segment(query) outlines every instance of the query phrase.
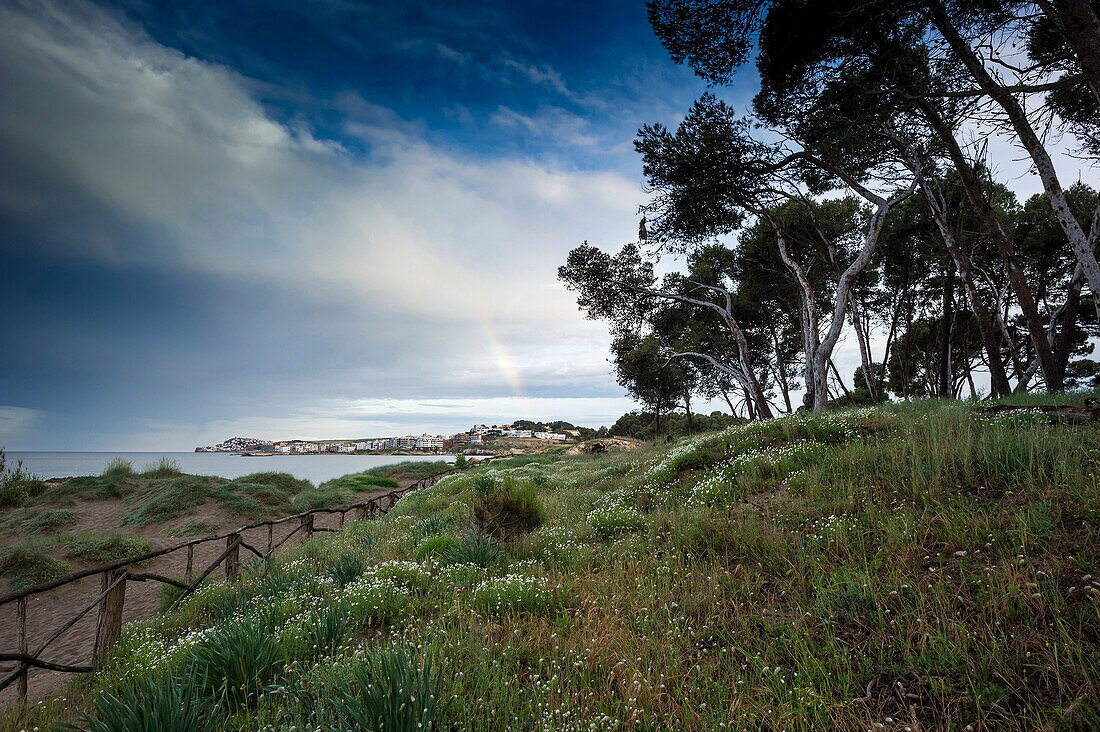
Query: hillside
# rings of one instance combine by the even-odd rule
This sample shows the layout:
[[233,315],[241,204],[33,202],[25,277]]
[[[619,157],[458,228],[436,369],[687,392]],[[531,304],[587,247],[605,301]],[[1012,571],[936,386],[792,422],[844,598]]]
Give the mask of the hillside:
[[314,539],[232,585],[211,584],[172,615],[129,625],[110,665],[87,682],[9,722],[17,729],[73,717],[72,706],[118,723],[103,729],[151,728],[200,730],[493,729],[598,730],[836,729],[939,730],[1100,728],[1097,683],[1100,679],[1098,426],[1054,425],[1038,412],[983,413],[962,402],[921,402],[757,422],[619,454],[523,456],[472,469],[402,499],[387,516]]

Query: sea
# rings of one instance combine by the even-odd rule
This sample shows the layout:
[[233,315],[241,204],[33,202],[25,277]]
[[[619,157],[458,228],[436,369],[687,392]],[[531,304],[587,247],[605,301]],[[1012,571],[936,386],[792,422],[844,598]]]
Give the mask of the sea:
[[271,471],[288,473],[299,479],[306,479],[316,484],[351,473],[359,472],[382,465],[405,461],[454,461],[455,455],[410,456],[406,455],[369,455],[309,454],[248,457],[229,453],[162,452],[7,452],[9,464],[21,461],[25,471],[44,479],[99,474],[115,458],[121,458],[132,463],[137,472],[165,458],[174,460],[182,472],[190,474],[219,476],[230,479],[253,473]]

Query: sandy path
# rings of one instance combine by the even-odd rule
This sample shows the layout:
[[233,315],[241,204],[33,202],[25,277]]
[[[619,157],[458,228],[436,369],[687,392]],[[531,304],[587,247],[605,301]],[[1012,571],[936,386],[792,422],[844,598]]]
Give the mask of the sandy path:
[[[220,524],[219,534],[249,522],[227,514],[211,501],[179,519],[146,527],[120,527],[122,518],[130,509],[117,500],[105,501],[76,501],[79,524],[69,527],[68,531],[114,531],[148,538],[156,549],[175,545],[188,539],[165,536],[165,530],[194,519]],[[27,599],[27,642],[30,653],[102,592],[102,575],[94,575]],[[93,608],[71,628],[54,641],[42,655],[43,661],[88,666],[93,651],[98,608]],[[127,581],[123,617],[124,623],[147,618],[159,611],[161,583],[153,581]],[[61,683],[73,675],[33,668],[29,670],[28,699],[32,703],[59,689]],[[181,578],[186,574],[187,551],[181,550],[154,559],[145,567],[132,569]],[[17,651],[17,602],[0,607],[0,651]],[[209,542],[194,547],[193,569],[196,577],[225,550],[225,542]],[[267,526],[243,532],[244,541],[262,551],[268,546]],[[273,541],[277,543],[297,528],[297,522],[287,522],[273,527]],[[339,515],[315,515],[315,528],[338,528]],[[0,693],[0,706],[17,700],[16,682]],[[357,501],[365,501],[392,489],[357,494]],[[0,662],[0,677],[6,676],[17,665]],[[254,555],[242,547],[240,557],[242,562],[248,562]],[[224,580],[224,570],[220,567],[210,576]],[[283,547],[295,545],[301,541],[300,532]],[[91,565],[73,562],[75,571]],[[401,480],[401,488],[408,487],[414,480]],[[351,513],[344,521],[354,520]]]

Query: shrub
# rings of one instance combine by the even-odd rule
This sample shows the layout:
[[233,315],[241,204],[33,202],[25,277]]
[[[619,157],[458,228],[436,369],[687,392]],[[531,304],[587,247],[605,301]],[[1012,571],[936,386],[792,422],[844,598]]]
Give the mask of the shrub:
[[72,567],[68,562],[49,556],[39,549],[25,546],[16,546],[0,553],[0,571],[9,581],[9,591],[62,577],[71,571]]
[[165,677],[145,676],[136,685],[117,696],[101,691],[93,700],[93,715],[80,713],[81,726],[63,725],[61,729],[84,730],[91,732],[142,732],[156,730],[163,732],[212,732],[219,728],[218,703],[210,703],[191,682],[176,680],[170,672]]
[[153,523],[158,523],[179,517],[204,504],[211,494],[211,482],[209,478],[189,475],[169,479],[162,483],[153,484],[150,488],[152,494],[139,506],[125,516],[123,523],[138,526],[143,526]]
[[243,476],[218,487],[214,492],[214,496],[220,506],[229,512],[258,520],[273,514],[289,514],[295,510],[290,498],[299,493],[314,490],[313,484],[306,480],[298,479],[287,473],[264,472]]
[[615,502],[608,502],[594,508],[588,515],[588,521],[594,532],[602,538],[607,539],[613,538],[622,533],[639,530],[645,526],[645,520],[635,507]]
[[30,498],[39,496],[46,491],[47,487],[45,483],[38,478],[27,473],[23,470],[21,461],[17,461],[14,466],[9,465],[5,451],[0,447],[0,508],[12,508],[24,505]]
[[91,563],[101,563],[119,560],[149,552],[152,548],[151,542],[143,537],[125,536],[115,533],[98,533],[88,532],[65,537],[65,557],[76,558]]
[[499,561],[500,549],[489,537],[475,534],[471,534],[440,552],[440,561],[445,564],[470,564],[482,567],[488,567]]
[[283,655],[287,660],[304,662],[332,654],[351,638],[351,605],[344,600],[332,604],[325,609],[315,609],[304,614],[296,621],[287,626],[280,635],[280,645]]
[[340,722],[339,728],[361,732],[405,732],[409,730],[442,729],[447,711],[447,702],[443,695],[441,678],[427,659],[419,666],[402,651],[388,651],[373,654],[351,667],[348,680],[340,682],[333,700]]
[[343,587],[362,575],[366,567],[366,563],[363,558],[355,554],[347,553],[343,553],[336,559],[330,567],[328,573],[337,587]]
[[134,476],[133,466],[131,462],[120,457],[114,457],[107,465],[101,473],[100,477],[107,478],[129,478]]
[[395,618],[408,600],[409,594],[404,587],[390,579],[367,575],[344,587],[341,597],[347,606],[350,617],[364,623],[371,621],[382,623]]
[[200,687],[232,707],[250,705],[255,701],[264,687],[276,679],[284,662],[284,657],[279,645],[266,627],[246,616],[225,625],[197,645],[193,658],[192,675]]
[[46,509],[24,523],[24,528],[27,533],[44,533],[68,525],[78,523],[77,513],[71,509]]
[[178,537],[201,536],[215,534],[220,527],[220,523],[203,521],[201,520],[191,519],[181,526],[165,530],[165,535],[171,537]]
[[449,535],[435,535],[427,538],[416,548],[415,555],[418,560],[422,561],[431,557],[441,556],[457,543],[457,539]]
[[551,609],[554,604],[554,594],[546,579],[522,574],[510,574],[502,577],[486,579],[473,590],[472,599],[475,606],[484,611],[499,612],[506,610],[515,610],[536,612]]
[[451,466],[445,461],[404,461],[397,463],[380,466],[367,470],[362,474],[399,479],[411,479],[415,480],[437,474],[448,470]]
[[474,516],[480,528],[485,532],[497,538],[506,540],[535,529],[545,521],[545,512],[533,484],[505,480],[499,488],[483,494],[474,507]]
[[173,459],[165,457],[161,457],[158,461],[145,466],[139,477],[146,478],[159,479],[177,477],[182,475],[178,462]]
[[409,534],[418,540],[442,534],[450,530],[454,526],[454,521],[453,517],[441,514],[433,514],[419,521],[409,529]]

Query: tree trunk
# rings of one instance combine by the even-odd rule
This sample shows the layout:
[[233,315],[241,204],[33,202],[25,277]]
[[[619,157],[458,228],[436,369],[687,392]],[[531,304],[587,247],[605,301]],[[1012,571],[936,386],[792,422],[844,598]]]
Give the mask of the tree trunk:
[[939,386],[940,395],[943,399],[948,397],[951,380],[951,340],[953,321],[953,306],[954,262],[953,258],[948,258],[945,268],[942,298],[941,359],[940,363]]
[[1044,378],[1053,372],[1052,354],[1046,337],[1046,331],[1024,273],[1017,260],[1014,248],[984,192],[973,168],[966,159],[960,146],[946,122],[927,100],[917,98],[916,103],[932,128],[944,144],[959,176],[968,200],[994,242],[1006,266],[1010,282],[1028,327],[1029,336],[1036,351]]
[[1001,349],[992,329],[992,317],[978,293],[969,266],[969,262],[959,246],[953,232],[947,222],[943,202],[922,178],[921,187],[945,246],[958,269],[969,304],[975,314],[981,340],[988,359],[991,381],[991,389],[994,396],[1007,396],[1012,392],[1001,355]]
[[842,378],[833,360],[829,357],[828,364],[831,368],[843,394],[848,397],[851,398],[851,393],[844,383]]
[[[1034,130],[1025,111],[1013,94],[1003,89],[991,76],[973,50],[954,27],[939,0],[932,0],[931,5],[933,20],[941,34],[981,88],[1004,110],[1021,143],[1032,159],[1056,217],[1067,237],[1093,293],[1098,319],[1100,321],[1100,266],[1086,234],[1070,209],[1052,161],[1042,142]],[[1043,376],[1052,377],[1049,354]],[[1053,385],[1047,377],[1048,389],[1060,390],[1061,384]]]
[[684,397],[685,408],[687,419],[689,436],[693,434],[693,416],[691,408],[690,390],[685,388]]

